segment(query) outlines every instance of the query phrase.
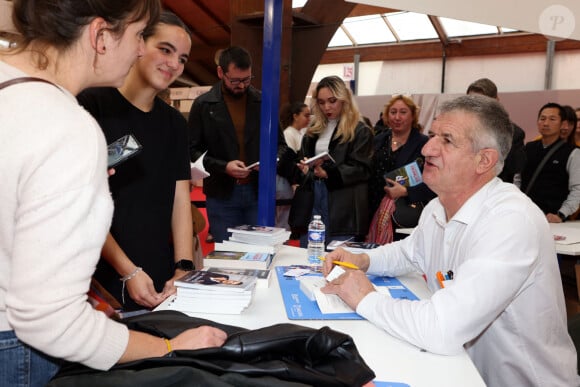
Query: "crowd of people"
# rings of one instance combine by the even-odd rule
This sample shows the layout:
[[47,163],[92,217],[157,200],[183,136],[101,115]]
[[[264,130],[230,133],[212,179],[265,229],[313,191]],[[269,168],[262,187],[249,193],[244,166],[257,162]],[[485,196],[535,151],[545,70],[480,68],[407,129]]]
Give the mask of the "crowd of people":
[[[152,309],[176,291],[172,281],[194,268],[189,162],[201,158],[210,176],[203,181],[208,219],[215,242],[226,240],[228,227],[257,223],[259,167],[246,167],[260,159],[260,91],[252,86],[252,57],[243,47],[231,46],[219,52],[216,70],[219,81],[194,101],[187,120],[159,97],[182,73],[192,45],[190,29],[173,13],[161,10],[158,0],[13,0],[13,21],[20,34],[16,47],[0,52],[0,130],[3,140],[0,176],[3,183],[0,227],[0,385],[13,385],[23,378],[42,386],[55,375],[63,361],[79,362],[96,369],[108,369],[115,364],[165,354],[176,349],[195,349],[222,345],[227,335],[220,329],[204,326],[186,331],[170,339],[134,331],[95,310],[85,300],[92,278],[121,303],[123,310]],[[465,348],[489,385],[578,385],[575,350],[566,330],[566,316],[558,267],[548,222],[563,222],[576,216],[580,203],[580,110],[550,102],[538,109],[537,127],[540,137],[524,145],[524,134],[500,104],[496,85],[486,77],[470,84],[466,96],[444,103],[430,128],[419,125],[419,107],[409,96],[395,95],[387,102],[374,128],[362,116],[349,88],[339,76],[321,78],[313,92],[311,106],[298,101],[284,108],[278,127],[277,196],[293,203],[277,215],[277,225],[291,229],[305,247],[308,222],[317,214],[326,225],[326,241],[352,239],[384,245],[366,254],[355,255],[338,248],[325,262],[324,271],[329,273],[335,260],[355,263],[361,270],[350,270],[323,289],[339,296],[365,318],[396,337],[438,354],[454,354]],[[395,300],[377,294],[364,274],[397,275],[411,271],[423,273],[434,297],[418,302]],[[114,170],[107,168],[106,145],[130,133],[143,145],[143,151]],[[413,186],[385,174],[416,162],[423,180]],[[417,227],[410,237],[397,241],[395,227]],[[435,274],[442,270],[452,272],[454,279],[442,288]],[[32,116],[26,111],[31,96],[42,101]],[[304,161],[326,151],[331,156],[308,163]]]

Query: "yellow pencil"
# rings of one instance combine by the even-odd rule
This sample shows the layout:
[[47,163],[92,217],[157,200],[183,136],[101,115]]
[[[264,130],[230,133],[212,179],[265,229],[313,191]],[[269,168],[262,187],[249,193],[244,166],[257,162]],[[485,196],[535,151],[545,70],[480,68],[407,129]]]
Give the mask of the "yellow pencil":
[[[334,259],[333,264],[349,268],[357,270],[360,268],[354,264],[347,262],[337,261],[335,260]],[[319,256],[318,259],[322,261],[325,261],[326,259],[325,257],[321,256]]]

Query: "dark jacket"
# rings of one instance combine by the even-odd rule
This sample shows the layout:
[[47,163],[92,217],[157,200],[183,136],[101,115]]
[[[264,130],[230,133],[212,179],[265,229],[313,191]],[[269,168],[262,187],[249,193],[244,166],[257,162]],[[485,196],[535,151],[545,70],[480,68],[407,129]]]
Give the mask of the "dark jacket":
[[[325,226],[327,235],[366,235],[370,222],[368,214],[368,179],[371,174],[371,161],[373,132],[365,123],[359,122],[355,130],[355,138],[350,142],[341,144],[339,139],[332,138],[329,144],[329,153],[336,163],[325,163],[324,167],[329,178],[324,180],[328,190],[329,224]],[[313,157],[315,153],[315,147],[318,136],[311,137],[305,134],[302,143],[301,154],[306,157]]]
[[[227,163],[233,160],[239,160],[239,146],[235,129],[226,104],[222,95],[222,83],[218,82],[209,91],[196,99],[189,114],[188,124],[190,131],[190,150],[191,160],[195,161],[207,150],[204,160],[204,166],[211,175],[204,179],[203,192],[208,196],[223,199],[229,199],[235,183],[235,179],[225,173]],[[244,129],[246,164],[248,165],[259,160],[260,156],[260,127],[261,105],[261,92],[250,85],[247,94],[246,120]],[[283,155],[288,151],[281,128],[278,124],[278,156],[285,161],[288,157]],[[249,175],[257,193],[258,183],[258,173],[254,171]]]
[[[389,149],[391,141],[391,129],[388,129],[375,136],[373,143],[374,149],[372,168],[373,174],[369,181],[369,206],[371,219],[385,194],[384,189],[386,182],[384,178],[384,172],[378,170],[376,157],[380,149],[386,147]],[[424,160],[421,151],[423,147],[428,141],[428,137],[420,133],[417,129],[413,128],[406,143],[400,150],[393,162],[391,170],[404,166],[418,159]],[[407,187],[408,196],[403,199],[409,204],[421,202],[424,205],[437,195],[429,189],[424,182],[413,187]]]
[[517,172],[521,174],[526,163],[526,155],[524,147],[525,132],[518,126],[512,122],[513,132],[512,145],[508,154],[506,157],[502,171],[498,176],[503,182],[514,183],[514,176]]
[[[545,214],[549,213],[556,214],[560,209],[563,203],[567,198],[569,194],[569,175],[566,168],[569,156],[576,147],[566,142],[555,152],[545,164],[527,195]],[[541,161],[544,157],[559,141],[557,141],[546,148],[543,147],[541,139],[536,141],[528,142],[525,147],[527,162],[522,174],[522,184],[521,188],[523,192],[527,191],[530,180]]]
[[145,332],[160,337],[173,338],[185,330],[205,325],[213,326],[223,330],[229,335],[222,347],[175,351],[164,357],[147,359],[114,366],[111,370],[104,372],[88,368],[78,364],[70,364],[62,368],[58,375],[50,382],[49,387],[98,386],[156,387],[169,386],[305,386],[360,386],[373,379],[375,375],[360,356],[351,337],[326,327],[315,329],[292,324],[280,324],[252,330],[220,324],[212,321],[190,317],[175,311],[161,311],[130,318],[125,321],[130,329]]

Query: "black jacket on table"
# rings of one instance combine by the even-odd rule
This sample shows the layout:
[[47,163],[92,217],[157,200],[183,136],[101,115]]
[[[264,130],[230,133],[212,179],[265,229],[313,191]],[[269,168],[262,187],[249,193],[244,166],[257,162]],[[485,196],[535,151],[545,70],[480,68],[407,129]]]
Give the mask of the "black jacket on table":
[[[428,137],[420,133],[417,129],[413,128],[410,133],[407,141],[404,146],[400,148],[388,170],[383,171],[378,165],[377,157],[381,157],[385,155],[385,149],[390,150],[391,137],[392,133],[390,128],[375,136],[373,143],[374,149],[372,164],[372,175],[369,181],[369,207],[371,220],[385,194],[384,189],[386,182],[384,178],[384,174],[397,168],[402,167],[420,158],[424,163],[424,158],[420,152],[428,140]],[[421,202],[424,205],[437,195],[429,189],[424,182],[415,186],[407,188],[408,196],[404,198],[409,204]]]
[[213,321],[190,317],[175,311],[160,311],[129,318],[123,321],[131,329],[148,333],[157,337],[173,338],[185,330],[205,325],[213,326],[223,330],[229,335],[222,347],[174,351],[164,357],[150,358],[117,365],[107,372],[94,370],[76,363],[69,363],[62,367],[58,375],[49,383],[48,387],[104,387],[165,387],[173,386],[194,387],[203,386],[230,387],[234,386],[271,387],[325,386],[333,387],[360,386],[375,378],[374,374],[360,355],[352,338],[345,334],[326,327],[315,329],[293,324],[278,324],[252,330],[221,324]]
[[[189,115],[188,124],[190,131],[190,150],[191,160],[195,162],[205,151],[204,166],[210,176],[204,179],[203,191],[207,196],[223,199],[229,198],[235,183],[235,179],[225,173],[227,162],[234,160],[239,160],[239,146],[235,128],[222,94],[222,83],[218,82],[208,92],[196,98]],[[248,165],[259,160],[260,156],[260,127],[261,105],[261,91],[249,85],[247,93],[246,119],[244,127],[246,164]],[[286,167],[291,169],[292,165],[288,166],[289,159],[294,164],[295,153],[287,147],[281,128],[278,124],[278,140],[279,174],[287,177],[287,173],[279,170]],[[258,173],[254,171],[249,174],[257,193],[258,185]]]
[[[329,224],[326,225],[326,235],[366,235],[370,222],[368,211],[368,180],[371,174],[371,163],[373,134],[370,128],[360,121],[355,130],[355,136],[352,141],[340,144],[340,138],[334,138],[336,127],[333,133],[333,137],[329,144],[329,153],[336,163],[325,162],[324,167],[329,178],[324,180],[328,190]],[[315,146],[318,139],[317,135],[312,137],[305,135],[302,141],[301,155],[309,158],[315,156]]]

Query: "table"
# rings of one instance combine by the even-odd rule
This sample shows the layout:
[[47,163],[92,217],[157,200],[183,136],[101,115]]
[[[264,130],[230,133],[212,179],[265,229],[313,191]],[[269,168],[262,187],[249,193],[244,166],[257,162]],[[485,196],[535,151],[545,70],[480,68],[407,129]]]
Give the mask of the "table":
[[[354,340],[359,352],[375,373],[377,381],[405,383],[413,387],[460,387],[468,386],[473,387],[486,386],[467,353],[455,356],[445,356],[424,352],[419,348],[394,338],[365,320],[289,320],[286,314],[276,275],[273,271],[270,287],[266,289],[257,289],[252,303],[241,315],[189,314],[193,316],[213,320],[221,323],[254,329],[279,323],[292,323],[315,328],[327,326],[350,335]],[[293,264],[307,264],[306,250],[284,245],[276,255],[272,266],[285,266]],[[405,275],[398,279],[420,298],[430,298],[430,293],[422,277],[418,275]],[[155,310],[164,310],[170,300],[166,300]]]

